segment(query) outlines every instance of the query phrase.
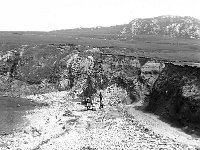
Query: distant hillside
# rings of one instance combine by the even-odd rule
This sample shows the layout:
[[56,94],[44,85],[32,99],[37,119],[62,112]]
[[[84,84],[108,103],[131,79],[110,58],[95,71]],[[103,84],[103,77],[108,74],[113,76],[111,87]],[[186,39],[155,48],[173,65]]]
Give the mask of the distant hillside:
[[162,16],[150,18],[145,18],[143,19],[139,18],[135,19],[129,23],[128,24],[118,25],[107,27],[101,27],[101,26],[89,28],[63,29],[65,30],[56,30],[48,32],[25,31],[8,31],[6,32],[0,31],[0,35],[3,36],[11,35],[16,36],[37,36],[38,39],[38,34],[44,40],[43,36],[48,36],[48,38],[51,38],[54,42],[54,37],[52,36],[61,36],[65,35],[70,36],[76,36],[93,38],[106,39],[119,39],[123,37],[124,38],[123,40],[127,39],[127,37],[131,37],[135,35],[158,35],[158,37],[165,36],[173,38],[197,39],[200,39],[200,20],[197,19],[192,17],[186,16],[183,17],[179,16],[173,16],[165,15],[167,16]]
[[85,28],[81,28],[62,30],[58,30],[50,32],[51,33],[63,34],[76,35],[90,36],[93,35],[118,35],[116,36],[129,34],[138,35],[166,35],[173,38],[175,37],[178,38],[199,39],[200,39],[200,20],[187,16],[186,17],[176,16],[170,16],[166,15],[168,16],[161,16],[152,18],[140,19],[135,19],[128,24],[112,26],[110,27],[103,27]]
[[191,17],[185,16],[187,17],[173,16],[160,16],[158,17],[142,19],[135,19],[128,24],[122,31],[122,34],[129,33],[136,35],[166,35],[171,37],[186,38],[200,39],[200,20]]
[[70,29],[62,30],[50,31],[53,33],[67,34],[84,35],[97,35],[101,34],[99,35],[104,34],[120,34],[124,27],[126,27],[126,25],[118,25],[114,26],[106,27],[97,26],[99,27],[87,28],[82,28]]

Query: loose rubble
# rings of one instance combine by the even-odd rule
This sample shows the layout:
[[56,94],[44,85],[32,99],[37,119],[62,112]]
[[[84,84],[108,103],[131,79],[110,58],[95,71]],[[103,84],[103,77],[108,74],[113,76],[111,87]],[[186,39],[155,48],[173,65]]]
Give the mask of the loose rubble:
[[0,149],[5,150],[9,149],[16,150],[55,150],[92,150],[119,149],[123,150],[144,149],[197,149],[197,146],[188,145],[178,142],[172,138],[155,133],[152,129],[142,124],[133,116],[128,113],[125,107],[121,104],[114,106],[106,106],[102,109],[96,109],[96,111],[85,111],[85,107],[76,102],[69,96],[69,92],[59,92],[55,93],[51,93],[40,95],[31,96],[27,97],[39,102],[48,104],[28,112],[26,117],[29,121],[29,125],[25,128],[14,132],[12,134],[0,136]]

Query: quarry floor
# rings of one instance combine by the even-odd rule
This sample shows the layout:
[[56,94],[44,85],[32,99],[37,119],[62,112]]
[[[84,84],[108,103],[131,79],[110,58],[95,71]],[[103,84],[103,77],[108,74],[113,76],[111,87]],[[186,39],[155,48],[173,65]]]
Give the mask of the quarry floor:
[[47,103],[48,106],[39,107],[33,110],[29,111],[25,117],[29,120],[29,124],[26,128],[18,130],[11,134],[0,136],[0,149],[4,150],[8,149],[17,150],[71,150],[100,150],[111,149],[115,150],[152,149],[200,149],[200,138],[186,134],[179,129],[171,126],[169,124],[162,121],[155,115],[143,112],[137,108],[142,105],[138,103],[131,105],[106,106],[102,109],[98,109],[98,102],[96,105],[96,110],[94,111],[90,110],[86,111],[84,106],[80,105],[79,99],[74,100],[70,97],[68,92],[54,92],[56,93],[51,93],[27,97],[37,102]]

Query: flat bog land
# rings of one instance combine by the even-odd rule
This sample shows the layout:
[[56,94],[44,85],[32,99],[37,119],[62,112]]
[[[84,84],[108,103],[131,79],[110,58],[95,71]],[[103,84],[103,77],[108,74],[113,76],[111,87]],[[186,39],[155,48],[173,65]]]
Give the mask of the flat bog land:
[[113,47],[120,52],[122,52],[125,54],[142,56],[160,59],[170,61],[193,62],[200,62],[200,40],[192,39],[187,39],[171,38],[166,36],[140,35],[135,36],[127,34],[128,35],[117,34],[113,34],[82,32],[67,32],[55,31],[53,32],[0,32],[0,41],[1,45],[0,47],[0,51],[10,50],[20,45],[25,44],[52,44],[64,43],[87,46],[100,47]]

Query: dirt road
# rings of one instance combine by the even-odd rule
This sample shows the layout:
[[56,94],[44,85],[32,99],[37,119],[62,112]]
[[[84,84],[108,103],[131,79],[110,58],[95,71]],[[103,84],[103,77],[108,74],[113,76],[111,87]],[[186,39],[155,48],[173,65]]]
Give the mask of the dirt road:
[[142,110],[137,108],[141,106],[140,102],[135,104],[127,106],[129,105],[126,105],[125,107],[127,111],[130,115],[134,116],[135,120],[136,120],[145,126],[152,130],[156,133],[170,138],[183,144],[197,146],[197,147],[200,146],[200,138],[197,136],[192,134],[192,135],[187,134],[182,130],[181,129],[170,125],[170,124],[163,121],[160,121],[162,120],[158,118],[160,117],[153,114],[145,112],[145,114]]
[[[113,149],[117,150],[150,149],[195,149],[197,146],[193,143],[189,143],[178,140],[159,131],[166,132],[169,130],[163,130],[157,131],[154,125],[157,120],[150,119],[146,114],[137,111],[133,108],[129,106],[107,106],[100,110],[92,111],[85,111],[84,107],[76,102],[68,100],[70,99],[67,92],[62,92],[60,93],[55,93],[40,95],[36,97],[32,96],[31,98],[36,101],[46,102],[50,105],[48,106],[40,108],[28,113],[26,117],[30,120],[30,123],[26,129],[21,129],[10,135],[1,136],[0,141],[0,147],[2,150],[7,149],[20,150],[68,150],[72,149],[79,150],[97,150]],[[165,127],[161,127],[162,123],[158,122],[157,124],[157,128],[165,129]],[[148,122],[149,124],[145,123],[143,122]]]

